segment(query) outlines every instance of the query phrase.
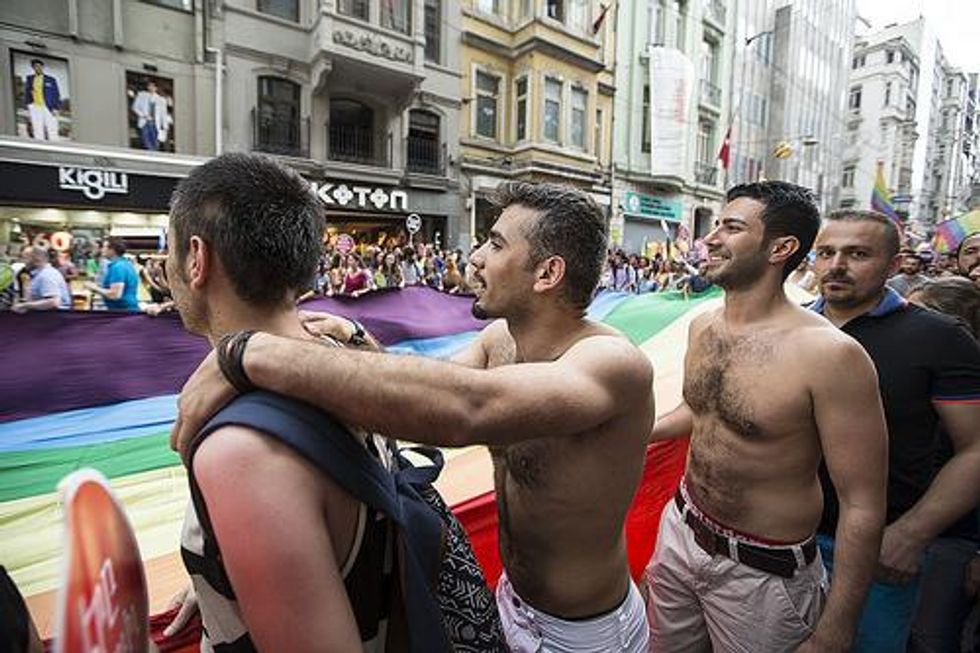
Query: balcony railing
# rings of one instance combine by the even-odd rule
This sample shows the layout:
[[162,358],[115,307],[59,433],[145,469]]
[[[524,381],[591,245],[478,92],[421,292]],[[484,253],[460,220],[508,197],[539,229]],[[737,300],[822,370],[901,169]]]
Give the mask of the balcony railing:
[[717,175],[718,171],[716,165],[712,163],[700,162],[695,162],[695,178],[698,184],[713,186],[717,183]]
[[706,79],[702,79],[700,87],[700,100],[702,104],[706,104],[710,106],[720,108],[721,106],[721,88]]
[[252,131],[252,150],[260,152],[302,158],[309,158],[309,141],[310,125],[309,118],[301,119],[294,119],[274,114],[264,114],[254,108],[251,113]]
[[704,9],[705,15],[716,23],[722,26],[725,26],[726,16],[726,8],[723,2],[719,0],[705,0],[704,5]]
[[446,170],[446,145],[441,145],[434,139],[409,135],[406,141],[406,167],[408,172],[432,175],[445,176]]
[[385,147],[379,150],[377,135],[372,128],[341,124],[327,124],[328,142],[328,156],[330,160],[380,167],[390,167],[390,138]]

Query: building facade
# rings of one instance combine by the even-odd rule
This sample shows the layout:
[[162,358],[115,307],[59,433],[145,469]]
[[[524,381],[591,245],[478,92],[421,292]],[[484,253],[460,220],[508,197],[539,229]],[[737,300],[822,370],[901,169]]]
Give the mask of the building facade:
[[723,0],[692,2],[680,0],[643,0],[618,4],[617,29],[616,96],[614,118],[614,166],[612,241],[630,252],[648,252],[650,244],[676,239],[681,225],[696,238],[704,235],[722,206],[724,180],[718,156],[729,123],[731,96],[731,34],[732,8]]
[[461,177],[469,219],[469,235],[474,242],[485,238],[496,216],[489,196],[499,183],[509,180],[545,181],[572,184],[588,192],[608,211],[611,191],[610,186],[614,84],[615,4],[588,0],[462,0],[460,71],[463,106],[460,118]]
[[[456,0],[10,0],[0,6],[0,55],[12,62],[0,74],[4,110],[0,114],[0,161],[26,161],[58,170],[65,162],[110,174],[146,175],[157,172],[175,180],[209,156],[226,151],[257,151],[279,157],[311,181],[325,206],[332,233],[346,232],[358,239],[375,241],[404,234],[407,215],[419,215],[424,238],[455,246],[468,226],[458,180],[458,138],[460,109],[459,38],[451,29],[460,12]],[[5,191],[0,200],[18,213],[0,207],[0,224],[22,225],[35,200]],[[42,73],[55,79],[60,97],[55,108],[53,83],[34,89],[34,59],[42,59]],[[77,209],[92,210],[87,200],[64,207],[72,212],[50,218],[71,230]],[[165,227],[166,203],[146,207],[154,229]],[[100,220],[110,232],[116,217]]]
[[813,189],[822,211],[836,206],[847,127],[847,89],[852,37],[856,11],[854,0],[832,0],[828,2],[813,0],[750,0],[740,4],[736,24],[735,83],[738,90],[733,119],[732,156],[728,177],[730,183],[742,183],[763,178],[786,180]]
[[918,134],[916,120],[919,74],[919,58],[912,46],[899,30],[889,28],[855,40],[848,93],[848,116],[843,168],[841,173],[839,208],[869,208],[879,165],[899,215],[907,218],[912,196],[913,160]]
[[927,203],[923,205],[924,213],[920,220],[928,226],[957,216],[969,210],[973,178],[975,174],[975,154],[970,145],[974,138],[971,112],[975,113],[974,100],[970,97],[969,76],[942,59],[942,76],[936,90],[938,101],[938,111],[930,134],[931,166],[926,172],[924,185],[929,184],[931,192]]

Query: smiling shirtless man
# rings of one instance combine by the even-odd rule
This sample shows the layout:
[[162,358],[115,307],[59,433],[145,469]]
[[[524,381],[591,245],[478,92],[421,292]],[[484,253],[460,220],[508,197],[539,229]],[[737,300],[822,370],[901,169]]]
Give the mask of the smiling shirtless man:
[[[873,366],[862,347],[821,318],[790,302],[783,293],[783,281],[808,253],[820,225],[818,211],[808,190],[783,182],[764,182],[732,188],[714,229],[704,240],[709,252],[703,276],[726,289],[724,306],[693,321],[685,363],[684,403],[655,425],[653,440],[692,434],[686,473],[674,501],[664,511],[656,553],[646,572],[650,588],[651,650],[661,653],[715,651],[755,653],[791,651],[847,651],[877,557],[884,519],[887,434]],[[825,459],[842,503],[835,558],[845,561],[846,572],[837,571],[828,597],[826,577],[814,539],[823,504],[817,466]]]
[[[487,445],[491,448],[499,518],[499,548],[505,571],[496,592],[509,646],[513,652],[648,651],[648,627],[642,597],[630,578],[623,527],[625,516],[641,476],[647,435],[653,423],[652,369],[648,359],[618,332],[584,317],[600,274],[606,243],[602,211],[584,192],[562,186],[509,183],[498,189],[497,203],[503,210],[487,241],[471,258],[477,283],[474,315],[500,318],[453,362],[333,348],[260,333],[250,339],[242,359],[246,375],[257,386],[312,403],[342,421],[399,438],[443,446]],[[183,449],[207,418],[234,395],[214,360],[209,357],[186,384],[180,398],[174,441]]]

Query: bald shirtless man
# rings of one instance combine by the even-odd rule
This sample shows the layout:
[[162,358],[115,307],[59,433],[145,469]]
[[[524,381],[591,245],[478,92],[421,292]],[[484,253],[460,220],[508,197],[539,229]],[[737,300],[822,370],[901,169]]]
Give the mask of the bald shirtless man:
[[[648,627],[642,597],[630,577],[623,528],[625,516],[641,476],[646,440],[653,421],[652,369],[648,359],[618,332],[586,319],[585,312],[599,279],[606,242],[603,217],[597,205],[585,193],[563,186],[508,183],[499,188],[497,202],[503,210],[487,241],[471,258],[477,283],[474,315],[498,318],[453,362],[325,347],[262,333],[252,336],[243,355],[244,371],[254,385],[309,402],[343,421],[387,435],[442,446],[489,445],[492,454],[499,519],[499,549],[505,571],[496,591],[509,646],[515,652],[648,651]],[[174,441],[183,449],[211,413],[231,398],[234,392],[210,357],[189,380],[181,395]]]
[[[847,652],[877,557],[885,517],[886,431],[874,367],[862,347],[823,319],[790,302],[783,293],[783,281],[809,251],[821,222],[809,190],[783,182],[762,182],[733,188],[712,232],[704,239],[709,251],[704,276],[726,290],[724,307],[695,319],[690,328],[682,404],[654,426],[653,440],[692,434],[686,473],[674,501],[664,510],[657,549],[646,573],[650,589],[651,649],[660,653],[714,651],[757,653],[792,651]],[[814,539],[823,504],[817,466],[825,459],[842,502],[835,556],[846,561],[846,574],[838,572],[826,597],[827,578]]]

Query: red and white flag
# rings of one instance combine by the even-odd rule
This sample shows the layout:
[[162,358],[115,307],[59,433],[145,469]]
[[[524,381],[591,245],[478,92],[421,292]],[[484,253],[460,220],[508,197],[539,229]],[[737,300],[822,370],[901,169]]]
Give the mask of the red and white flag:
[[717,158],[721,161],[723,169],[727,170],[730,164],[731,144],[732,127],[730,126],[726,134]]

